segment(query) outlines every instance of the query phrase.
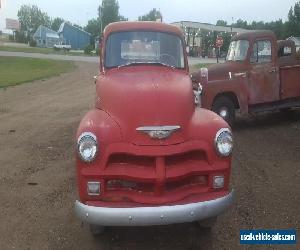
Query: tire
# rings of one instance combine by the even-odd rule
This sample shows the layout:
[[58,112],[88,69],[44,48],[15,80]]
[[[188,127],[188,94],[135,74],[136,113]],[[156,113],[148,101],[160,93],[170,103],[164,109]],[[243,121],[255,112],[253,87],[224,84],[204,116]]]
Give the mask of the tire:
[[217,215],[216,217],[212,217],[204,220],[198,221],[198,224],[201,228],[210,229],[214,226],[217,220]]
[[231,126],[234,124],[235,120],[235,108],[234,104],[231,100],[231,99],[225,96],[221,96],[223,97],[219,97],[214,101],[213,105],[212,110],[216,113],[221,117]]
[[91,223],[90,228],[90,230],[93,236],[97,236],[103,234],[105,232],[105,228],[104,226],[92,225]]

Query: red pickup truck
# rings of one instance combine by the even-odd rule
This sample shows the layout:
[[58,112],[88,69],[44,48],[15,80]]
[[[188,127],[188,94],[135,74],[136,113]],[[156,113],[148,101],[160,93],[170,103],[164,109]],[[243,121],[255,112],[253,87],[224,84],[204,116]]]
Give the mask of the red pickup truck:
[[297,59],[295,45],[292,41],[277,41],[274,33],[270,31],[255,31],[236,35],[232,39],[225,63],[213,65],[208,68],[203,68],[198,72],[192,74],[192,80],[194,84],[194,88],[199,86],[199,91],[195,91],[201,95],[201,106],[214,111],[226,120],[231,125],[234,123],[236,110],[239,110],[242,114],[255,113],[263,111],[282,110],[288,109],[293,107],[300,106],[300,61]]
[[152,22],[121,22],[107,25],[100,49],[100,74],[96,82],[96,103],[94,108],[85,115],[79,126],[76,139],[77,143],[77,167],[78,185],[80,201],[75,204],[75,212],[81,220],[88,223],[94,234],[102,233],[105,226],[147,226],[198,221],[208,227],[215,217],[226,209],[233,202],[233,191],[229,188],[233,140],[229,126],[223,119],[211,111],[195,107],[193,89],[190,77],[183,33],[177,27],[165,24]]

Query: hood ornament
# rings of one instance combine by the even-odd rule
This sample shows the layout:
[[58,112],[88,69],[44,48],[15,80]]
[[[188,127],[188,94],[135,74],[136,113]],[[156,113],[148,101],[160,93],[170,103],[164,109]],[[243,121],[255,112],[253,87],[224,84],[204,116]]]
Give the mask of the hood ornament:
[[182,127],[178,126],[146,126],[144,127],[140,127],[136,129],[136,130],[149,135],[151,139],[158,139],[160,140],[168,138],[175,132],[179,130]]

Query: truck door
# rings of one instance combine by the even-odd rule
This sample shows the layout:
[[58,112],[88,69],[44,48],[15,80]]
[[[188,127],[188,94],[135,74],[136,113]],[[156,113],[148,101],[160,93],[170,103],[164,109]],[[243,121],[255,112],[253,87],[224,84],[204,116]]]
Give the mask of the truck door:
[[280,83],[278,69],[275,61],[276,55],[275,47],[272,46],[272,41],[265,39],[267,40],[259,40],[255,42],[252,48],[250,59],[249,85],[249,105],[271,102],[279,100],[279,93]]

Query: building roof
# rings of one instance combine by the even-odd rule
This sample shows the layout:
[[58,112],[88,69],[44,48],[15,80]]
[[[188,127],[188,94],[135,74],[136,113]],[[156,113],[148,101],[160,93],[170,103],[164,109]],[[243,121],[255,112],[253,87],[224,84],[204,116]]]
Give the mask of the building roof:
[[91,34],[85,31],[84,30],[72,25],[71,24],[67,22],[63,22],[60,26],[59,31],[58,29],[57,33],[62,33],[65,27],[66,26],[73,27],[71,28],[76,29],[81,32],[88,34],[90,37],[91,35]]
[[217,26],[212,24],[196,22],[186,21],[179,21],[181,22],[177,22],[171,23],[171,24],[181,28],[184,27],[189,28],[200,29],[209,31],[226,32],[243,33],[251,31],[249,30],[225,26]]
[[50,34],[59,36],[57,35],[59,34],[55,31],[45,26],[41,25],[40,25],[34,34],[33,37],[40,37],[44,34],[47,34],[45,35]]
[[287,38],[287,40],[291,40],[294,41],[296,46],[300,46],[300,37],[291,37]]

